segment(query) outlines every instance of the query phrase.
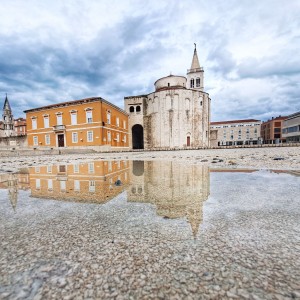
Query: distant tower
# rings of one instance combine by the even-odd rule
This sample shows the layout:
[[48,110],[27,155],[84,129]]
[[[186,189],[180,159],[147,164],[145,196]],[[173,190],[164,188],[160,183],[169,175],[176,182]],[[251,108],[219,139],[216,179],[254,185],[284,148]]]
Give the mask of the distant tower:
[[3,116],[2,114],[3,120],[3,130],[4,136],[12,136],[15,134],[14,127],[14,121],[11,108],[6,93],[6,96],[3,108]]
[[200,67],[196,48],[196,44],[194,44],[195,46],[192,62],[191,67],[187,72],[187,88],[192,89],[198,90],[200,91],[204,91],[204,71],[202,67]]

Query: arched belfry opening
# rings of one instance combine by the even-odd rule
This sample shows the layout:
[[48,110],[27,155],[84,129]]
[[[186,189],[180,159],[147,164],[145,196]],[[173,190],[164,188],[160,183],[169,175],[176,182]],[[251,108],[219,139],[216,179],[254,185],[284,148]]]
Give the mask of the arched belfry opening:
[[143,126],[137,124],[132,127],[132,148],[135,149],[144,149],[144,137]]

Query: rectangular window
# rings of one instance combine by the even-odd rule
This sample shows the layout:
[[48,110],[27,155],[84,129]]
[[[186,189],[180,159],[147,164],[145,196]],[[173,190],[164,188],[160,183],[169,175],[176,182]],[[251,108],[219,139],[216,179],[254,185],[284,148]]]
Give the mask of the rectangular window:
[[78,180],[74,180],[74,191],[80,191],[80,181]]
[[48,165],[47,168],[47,173],[52,173],[52,165]]
[[87,141],[89,142],[93,142],[93,131],[88,131],[87,134]]
[[200,87],[200,78],[196,78],[196,87]]
[[78,143],[78,133],[76,132],[72,132],[72,143]]
[[53,188],[53,180],[52,179],[48,179],[48,190],[52,190]]
[[107,141],[110,142],[111,140],[111,134],[108,130],[107,135]]
[[62,191],[66,191],[66,181],[60,181],[60,190]]
[[62,116],[62,114],[58,114],[57,117],[57,125],[63,125]]
[[58,168],[58,172],[63,173],[67,172],[66,171],[66,165],[59,165]]
[[126,133],[123,138],[124,143],[126,143]]
[[50,135],[45,135],[45,143],[46,145],[50,145]]
[[33,136],[33,145],[36,146],[38,145],[38,136]]
[[36,179],[36,189],[40,189],[40,179]]
[[91,110],[87,110],[89,111],[86,111],[86,122],[88,123],[92,123],[93,121],[92,115],[92,111]]
[[36,167],[35,168],[35,173],[40,173],[40,167],[38,166]]
[[94,163],[88,163],[88,172],[90,173],[94,173]]
[[109,110],[107,113],[107,124],[111,124],[111,115]]
[[126,121],[124,119],[123,124],[123,128],[126,129]]
[[79,164],[75,164],[73,165],[74,173],[79,173]]
[[116,137],[116,141],[119,142],[119,133],[117,133]]
[[37,119],[36,118],[32,118],[32,129],[37,129]]
[[117,116],[116,121],[116,126],[119,127],[119,118]]
[[44,116],[44,128],[49,128],[49,116]]
[[77,113],[76,112],[72,112],[71,115],[71,125],[77,125]]
[[89,181],[89,191],[91,192],[95,192],[95,181]]

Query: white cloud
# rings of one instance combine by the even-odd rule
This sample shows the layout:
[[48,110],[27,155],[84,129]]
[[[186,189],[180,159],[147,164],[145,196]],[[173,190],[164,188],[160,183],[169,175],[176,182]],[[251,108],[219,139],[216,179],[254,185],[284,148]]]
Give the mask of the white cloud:
[[0,35],[0,92],[4,96],[7,91],[16,117],[22,115],[22,110],[41,105],[92,96],[101,96],[123,108],[123,96],[152,92],[155,80],[170,73],[184,75],[190,66],[193,50],[193,43],[196,42],[200,63],[205,67],[205,85],[212,98],[212,120],[255,117],[268,118],[276,113],[281,114],[291,113],[300,109],[299,92],[299,64],[297,59],[300,51],[300,1],[281,2],[272,0],[256,1],[219,0],[212,2],[207,0],[169,1],[140,1],[136,0],[116,1],[73,1],[1,0]]

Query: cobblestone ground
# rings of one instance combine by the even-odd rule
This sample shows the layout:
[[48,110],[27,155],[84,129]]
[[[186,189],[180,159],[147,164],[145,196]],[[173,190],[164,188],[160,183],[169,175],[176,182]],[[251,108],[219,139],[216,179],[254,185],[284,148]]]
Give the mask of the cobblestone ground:
[[8,199],[7,190],[0,190],[0,299],[206,299],[300,299],[299,230],[300,177],[262,171],[249,174],[213,173],[210,179],[210,195],[203,205],[203,221],[195,239],[185,218],[169,219],[158,216],[155,205],[149,204],[127,202],[126,191],[104,205],[65,202],[32,198],[29,191],[20,191],[15,213]]
[[147,151],[141,152],[107,153],[81,154],[55,155],[27,156],[11,156],[13,157],[0,156],[0,172],[2,173],[18,171],[18,168],[35,166],[39,165],[56,164],[63,162],[69,164],[80,161],[84,162],[102,159],[109,160],[169,160],[193,164],[203,164],[212,167],[254,168],[265,169],[273,169],[300,170],[300,147],[276,147],[272,148],[247,148],[225,149],[186,150],[174,151]]

